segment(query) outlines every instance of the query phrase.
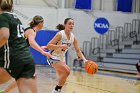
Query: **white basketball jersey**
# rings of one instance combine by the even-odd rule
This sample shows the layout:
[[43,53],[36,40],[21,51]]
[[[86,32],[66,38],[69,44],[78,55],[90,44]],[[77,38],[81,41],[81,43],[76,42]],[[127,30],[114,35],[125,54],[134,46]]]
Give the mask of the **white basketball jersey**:
[[[56,46],[57,45],[59,45],[66,44],[68,47],[69,49],[70,47],[73,43],[74,41],[74,37],[73,33],[70,33],[70,39],[68,40],[64,30],[60,31],[60,32],[62,36],[61,40],[57,42]],[[65,53],[66,53],[68,49],[64,50],[61,48],[57,48],[59,49],[56,49],[52,51],[51,50],[51,54],[59,59],[60,61],[65,62]]]

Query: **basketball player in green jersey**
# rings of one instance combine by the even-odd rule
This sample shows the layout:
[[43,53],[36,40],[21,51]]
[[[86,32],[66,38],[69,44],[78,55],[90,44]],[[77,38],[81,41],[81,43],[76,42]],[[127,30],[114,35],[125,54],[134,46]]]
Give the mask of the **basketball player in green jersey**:
[[[39,52],[43,55],[48,57],[49,58],[53,57],[52,56],[50,53],[46,52],[39,46],[35,40],[36,36],[36,33],[42,29],[44,24],[44,20],[43,17],[42,17],[38,15],[37,15],[35,16],[34,16],[32,20],[29,24],[30,26],[23,31],[26,33],[24,33],[26,40],[27,45],[30,46]],[[12,89],[16,87],[16,82],[13,81],[4,91],[4,92],[8,92],[12,90]]]
[[19,92],[20,93],[37,93],[37,90],[35,76],[35,64],[31,54],[24,38],[24,30],[20,21],[16,15],[12,13],[11,13],[13,6],[13,0],[0,0],[0,83],[3,83],[8,77],[3,76],[4,71],[6,75],[7,72],[16,80]]

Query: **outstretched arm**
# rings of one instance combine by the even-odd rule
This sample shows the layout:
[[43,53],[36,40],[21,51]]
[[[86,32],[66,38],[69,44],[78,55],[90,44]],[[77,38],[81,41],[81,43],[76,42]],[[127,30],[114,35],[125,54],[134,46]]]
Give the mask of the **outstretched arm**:
[[48,54],[50,53],[44,51],[37,43],[35,40],[36,34],[32,29],[30,29],[25,32],[26,39],[27,37],[30,45],[30,46],[44,55],[49,57],[50,59],[51,55],[52,54]]

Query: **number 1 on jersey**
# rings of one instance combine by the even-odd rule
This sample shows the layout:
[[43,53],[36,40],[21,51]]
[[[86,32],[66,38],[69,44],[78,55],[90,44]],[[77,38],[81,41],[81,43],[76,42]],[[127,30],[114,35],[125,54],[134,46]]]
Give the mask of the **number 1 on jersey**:
[[21,38],[22,36],[24,39],[24,27],[22,25],[18,24],[17,26],[17,30],[18,34],[17,32],[17,37]]

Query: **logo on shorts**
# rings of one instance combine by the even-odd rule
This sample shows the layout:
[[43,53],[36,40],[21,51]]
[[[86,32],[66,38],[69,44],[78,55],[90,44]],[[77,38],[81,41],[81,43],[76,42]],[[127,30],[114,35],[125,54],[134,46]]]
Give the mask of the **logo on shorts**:
[[109,29],[109,25],[110,27],[108,20],[104,18],[99,18],[95,20],[94,24],[94,28],[97,33],[102,34],[106,33]]

